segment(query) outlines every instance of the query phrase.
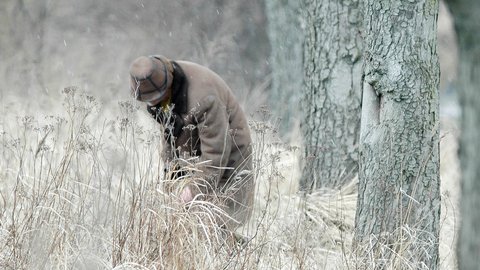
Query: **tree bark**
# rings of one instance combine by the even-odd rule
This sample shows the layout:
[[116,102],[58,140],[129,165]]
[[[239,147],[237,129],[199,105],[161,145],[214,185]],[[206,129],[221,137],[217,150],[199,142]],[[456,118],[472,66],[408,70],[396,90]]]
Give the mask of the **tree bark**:
[[360,127],[361,79],[361,65],[362,43],[360,35],[360,29],[362,22],[360,5],[358,0],[331,0],[327,1],[315,0],[305,0],[306,21],[305,54],[304,72],[305,82],[302,106],[304,113],[303,127],[305,156],[304,173],[300,184],[303,189],[308,190],[324,187],[336,188],[341,186],[352,178],[358,171],[358,138]]
[[480,95],[479,87],[480,83],[480,36],[479,32],[480,26],[479,14],[480,10],[480,2],[476,0],[458,0],[456,1],[447,1],[453,14],[458,40],[460,60],[459,65],[459,94],[462,111],[461,125],[460,148],[459,154],[462,174],[461,219],[460,231],[457,249],[459,269],[478,269],[480,262],[480,168]]
[[438,269],[438,248],[440,209],[439,147],[439,65],[436,50],[436,38],[438,7],[438,0],[409,1],[393,0],[386,4],[382,1],[368,0],[365,3],[365,34],[364,73],[360,153],[359,190],[356,215],[354,244],[360,258],[374,258],[375,268],[404,269],[408,266],[414,269]]
[[282,137],[286,139],[292,130],[292,126],[299,115],[299,90],[302,88],[303,78],[302,56],[303,50],[302,46],[304,37],[301,27],[300,16],[300,1],[296,0],[266,0],[266,12],[268,20],[268,26],[267,30],[271,48],[270,63],[272,75],[271,86],[269,97],[274,120],[278,120],[278,128]]

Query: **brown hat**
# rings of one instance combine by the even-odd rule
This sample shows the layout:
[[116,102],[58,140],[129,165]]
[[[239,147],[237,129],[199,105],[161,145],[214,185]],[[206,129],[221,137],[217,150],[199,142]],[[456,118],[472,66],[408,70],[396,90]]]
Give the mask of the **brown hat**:
[[130,67],[130,85],[132,93],[136,99],[145,102],[160,101],[166,97],[167,91],[171,86],[173,79],[173,68],[169,60],[162,56],[141,56],[133,61]]

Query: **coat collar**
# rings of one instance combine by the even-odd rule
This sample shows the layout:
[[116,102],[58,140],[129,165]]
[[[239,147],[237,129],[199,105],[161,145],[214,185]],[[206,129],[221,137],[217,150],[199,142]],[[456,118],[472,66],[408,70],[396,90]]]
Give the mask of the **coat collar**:
[[172,61],[173,69],[174,69],[173,73],[172,94],[172,101],[171,101],[174,105],[173,111],[179,114],[183,114],[187,113],[188,109],[188,81],[182,68],[174,61]]

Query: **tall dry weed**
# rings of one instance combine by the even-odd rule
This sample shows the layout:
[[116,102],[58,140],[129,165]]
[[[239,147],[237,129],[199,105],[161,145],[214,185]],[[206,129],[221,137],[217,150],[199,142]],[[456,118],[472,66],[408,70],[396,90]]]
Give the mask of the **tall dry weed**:
[[[351,249],[356,201],[356,179],[340,190],[322,190],[309,194],[298,193],[299,159],[301,154],[298,147],[286,145],[277,138],[268,110],[261,110],[264,117],[250,123],[254,139],[254,164],[257,183],[253,215],[249,223],[234,232],[225,231],[217,221],[228,218],[215,199],[197,199],[189,204],[183,204],[177,195],[197,168],[197,159],[177,159],[185,173],[180,177],[165,176],[162,158],[162,134],[155,122],[132,101],[121,101],[115,109],[106,110],[91,96],[72,86],[64,90],[63,114],[54,116],[46,116],[40,111],[29,116],[5,115],[0,128],[0,267],[6,269],[45,269],[60,268],[83,269],[342,269],[369,268],[383,265],[390,269],[416,269],[408,256],[399,256],[397,262],[378,262],[374,253],[368,258],[355,258]],[[404,228],[403,235],[409,239],[399,239],[402,246],[415,243],[417,233]],[[107,111],[115,112],[106,116]]]

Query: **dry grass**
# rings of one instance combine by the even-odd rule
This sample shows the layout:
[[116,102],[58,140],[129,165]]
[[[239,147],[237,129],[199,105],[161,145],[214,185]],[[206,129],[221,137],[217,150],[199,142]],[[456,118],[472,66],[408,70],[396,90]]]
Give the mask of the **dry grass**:
[[[274,129],[264,121],[252,121],[251,125],[255,138],[255,162],[257,178],[257,191],[254,212],[250,223],[237,230],[238,236],[228,233],[216,225],[215,219],[226,218],[224,213],[210,201],[197,200],[188,206],[179,202],[177,189],[166,188],[182,184],[185,179],[175,179],[176,183],[166,182],[160,157],[161,135],[157,126],[133,102],[120,102],[113,117],[101,116],[106,110],[91,97],[69,87],[64,92],[63,112],[55,116],[45,116],[40,112],[31,116],[19,117],[13,113],[5,114],[0,125],[0,261],[1,269],[45,269],[62,268],[85,269],[354,269],[358,267],[373,268],[378,264],[374,256],[367,258],[355,258],[351,249],[356,202],[356,178],[340,190],[322,190],[306,195],[298,193],[298,161],[301,151],[298,147],[286,146],[274,138]],[[444,193],[445,223],[442,227],[448,237],[446,241],[441,239],[442,268],[451,270],[453,254],[452,236],[456,222],[453,215],[456,211],[453,194]],[[186,170],[195,170],[195,160],[183,160]],[[415,269],[408,259],[402,257],[401,266],[405,269]],[[239,234],[245,236],[246,243],[240,244],[237,240]],[[391,263],[389,268],[394,269],[398,264]],[[8,101],[2,104],[8,108]]]

